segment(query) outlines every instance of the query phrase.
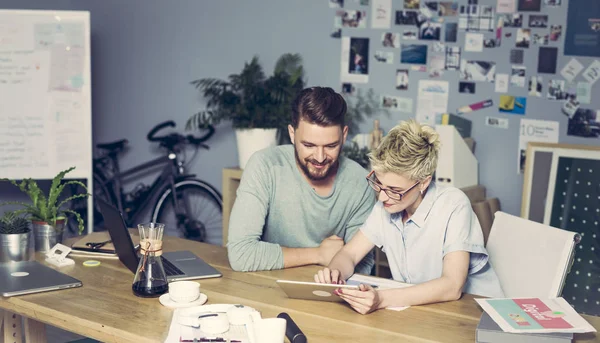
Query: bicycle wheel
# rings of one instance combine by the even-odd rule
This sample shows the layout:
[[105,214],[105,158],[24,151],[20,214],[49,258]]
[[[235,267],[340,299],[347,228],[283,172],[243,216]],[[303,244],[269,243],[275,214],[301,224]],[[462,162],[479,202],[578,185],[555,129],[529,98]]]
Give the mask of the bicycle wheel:
[[189,239],[195,240],[218,245],[222,245],[222,198],[218,191],[208,184],[199,180],[185,180],[175,183],[175,189],[179,206],[182,207],[182,215],[178,218],[174,209],[172,193],[170,188],[166,189],[158,199],[153,211],[152,220],[156,222],[164,223],[167,234],[175,235]]

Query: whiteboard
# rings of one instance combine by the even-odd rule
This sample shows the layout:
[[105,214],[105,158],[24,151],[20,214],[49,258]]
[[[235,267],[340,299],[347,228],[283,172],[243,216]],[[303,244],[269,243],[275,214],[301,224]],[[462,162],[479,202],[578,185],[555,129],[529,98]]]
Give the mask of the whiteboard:
[[[29,178],[38,179],[51,179],[59,172],[73,166],[77,167],[66,176],[71,179],[86,179],[91,186],[92,172],[91,88],[90,45],[90,13],[82,11],[52,11],[0,10],[0,177],[15,179]],[[88,202],[88,232],[93,228],[91,197]]]

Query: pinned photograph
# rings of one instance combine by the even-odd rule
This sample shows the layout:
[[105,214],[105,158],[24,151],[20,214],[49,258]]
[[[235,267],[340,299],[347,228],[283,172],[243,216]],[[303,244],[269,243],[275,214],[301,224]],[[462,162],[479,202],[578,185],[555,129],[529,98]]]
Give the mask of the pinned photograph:
[[417,25],[417,12],[415,11],[396,11],[395,24],[398,25]]
[[496,11],[499,13],[512,13],[516,12],[516,1],[514,0],[497,0],[497,4]]
[[430,78],[434,78],[441,77],[443,74],[445,67],[445,59],[443,55],[434,55],[430,57],[429,68],[429,76]]
[[518,0],[518,11],[528,11],[539,12],[541,9],[541,1],[543,0]]
[[547,99],[552,100],[564,100],[570,97],[565,90],[565,81],[563,80],[550,80],[548,85],[547,98]]
[[459,18],[459,28],[465,29],[469,31],[488,31],[492,32],[495,28],[494,22],[495,12],[493,6],[488,6],[470,5],[466,7],[466,12],[459,11],[461,16],[466,16],[466,18]]
[[499,19],[502,19],[504,27],[508,27],[521,28],[523,23],[523,16],[522,14],[514,13],[505,13],[503,14],[499,14]]
[[562,112],[570,118],[572,118],[575,114],[579,108],[580,104],[580,102],[575,99],[569,99],[568,101],[564,102],[562,108]]
[[558,52],[558,48],[552,47],[540,47],[538,57],[538,73],[556,74]]
[[465,36],[465,42],[464,51],[471,52],[479,52],[483,51],[484,42],[484,38],[483,34],[479,33],[466,33]]
[[495,62],[481,61],[466,61],[461,61],[460,74],[460,79],[467,81],[494,82],[495,78],[496,68]]
[[534,45],[548,45],[549,41],[549,35],[540,35],[536,33],[533,36],[533,37],[532,41]]
[[329,0],[329,7],[332,8],[342,8],[344,5],[344,0]]
[[385,51],[381,51],[377,50],[379,51],[375,51],[374,58],[377,62],[392,64],[394,63],[394,54],[393,52]]
[[486,117],[485,124],[487,126],[504,129],[508,129],[509,125],[509,120],[505,118],[490,117]]
[[334,19],[335,28],[366,28],[366,11],[358,11],[354,10],[348,11],[342,10],[338,10]]
[[409,71],[406,69],[398,69],[396,72],[396,89],[399,90],[408,90],[409,84]]
[[499,111],[503,113],[515,114],[520,115],[524,115],[526,111],[527,97],[517,97],[509,95],[501,95],[499,103]]
[[551,25],[550,28],[550,41],[558,41],[562,34],[562,25]]
[[400,45],[400,35],[397,33],[387,32],[382,34],[382,43],[383,47],[398,48]]
[[597,110],[590,109],[586,109],[578,108],[573,116],[569,118],[568,125],[567,135],[574,136],[584,137],[589,138],[596,138],[600,137],[600,118]]
[[417,40],[418,36],[418,30],[416,29],[407,29],[403,31],[403,33],[402,38],[405,40]]
[[483,43],[483,47],[486,48],[495,48],[500,46],[499,41],[499,40],[492,38],[490,39],[484,39]]
[[510,53],[510,63],[513,64],[523,64],[524,58],[524,51],[519,49],[512,49]]
[[532,28],[547,28],[548,26],[548,16],[546,15],[530,15],[529,18],[529,27]]
[[458,25],[457,23],[445,23],[445,42],[455,42],[457,41],[457,37]]
[[475,94],[476,90],[476,84],[473,82],[459,82],[459,93],[468,94]]
[[460,66],[461,58],[461,51],[460,47],[453,46],[451,47],[446,47],[445,58],[445,69],[448,70],[459,70]]
[[342,37],[341,72],[341,82],[358,83],[368,83],[369,75],[369,38],[362,38]]
[[530,79],[528,89],[528,94],[529,96],[542,97],[543,91],[543,78],[540,76],[532,76]]
[[404,0],[404,9],[419,9],[420,5],[420,0]]
[[544,0],[544,5],[551,7],[557,7],[561,5],[562,0]]
[[440,42],[434,42],[433,46],[432,44],[432,49],[434,53],[443,53],[445,50],[445,44]]
[[438,15],[443,17],[444,16],[456,16],[458,15],[458,11],[459,5],[458,7],[458,2],[451,2],[443,1],[439,3],[438,10]]
[[427,57],[428,47],[427,45],[411,44],[401,44],[401,63],[412,64],[420,64],[424,65],[427,64]]
[[349,95],[354,95],[356,92],[356,88],[350,83],[342,83],[342,94]]
[[526,67],[522,66],[512,66],[510,79],[510,83],[512,86],[519,87],[525,87],[526,75]]
[[531,39],[531,30],[529,29],[520,29],[517,31],[516,40],[516,47],[521,48],[529,48]]
[[433,13],[437,13],[438,9],[438,2],[434,1],[425,1],[425,2],[421,4],[420,9],[421,9],[425,8]]
[[434,40],[439,41],[441,33],[441,23],[431,21],[427,20],[422,23],[419,27],[419,39],[424,40]]
[[380,106],[385,109],[396,111],[406,112],[408,113],[412,112],[413,103],[411,98],[405,98],[387,95],[382,95],[380,98]]

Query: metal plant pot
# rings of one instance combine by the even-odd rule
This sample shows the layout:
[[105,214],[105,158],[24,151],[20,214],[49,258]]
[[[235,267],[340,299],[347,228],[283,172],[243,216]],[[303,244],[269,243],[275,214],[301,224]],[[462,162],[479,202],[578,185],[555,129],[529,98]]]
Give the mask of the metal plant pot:
[[32,221],[33,232],[34,236],[35,246],[35,251],[40,252],[44,252],[48,251],[58,243],[61,243],[65,224],[64,220],[60,220],[56,222],[56,226],[52,226],[45,222]]
[[9,262],[13,262],[28,261],[33,259],[33,251],[31,243],[31,232],[15,234],[0,234],[0,263]]

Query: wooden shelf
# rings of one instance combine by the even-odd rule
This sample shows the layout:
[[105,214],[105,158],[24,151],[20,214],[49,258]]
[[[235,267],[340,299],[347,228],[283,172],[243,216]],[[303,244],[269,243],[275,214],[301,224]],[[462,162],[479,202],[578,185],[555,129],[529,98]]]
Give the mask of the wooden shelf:
[[242,169],[238,168],[224,168],[222,172],[222,188],[223,206],[223,210],[222,231],[223,237],[222,242],[225,247],[227,243],[229,220],[231,213],[232,208],[236,198],[236,193],[239,186],[243,171]]

